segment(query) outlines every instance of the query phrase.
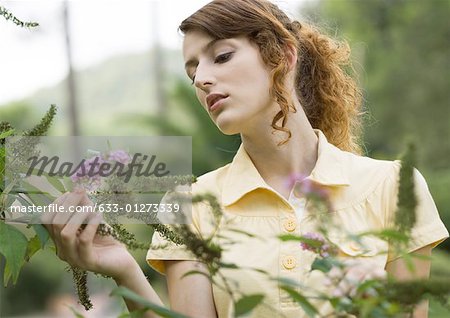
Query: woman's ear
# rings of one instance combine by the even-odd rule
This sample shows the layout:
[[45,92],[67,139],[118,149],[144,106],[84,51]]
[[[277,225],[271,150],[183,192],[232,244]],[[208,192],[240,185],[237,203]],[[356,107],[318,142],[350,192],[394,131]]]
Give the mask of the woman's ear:
[[291,70],[296,67],[298,55],[296,47],[292,44],[287,44],[286,47],[286,56],[289,67],[289,70]]

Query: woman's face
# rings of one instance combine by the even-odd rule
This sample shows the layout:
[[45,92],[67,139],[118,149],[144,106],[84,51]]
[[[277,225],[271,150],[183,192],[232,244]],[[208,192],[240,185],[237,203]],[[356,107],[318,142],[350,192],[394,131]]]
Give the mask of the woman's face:
[[218,40],[211,37],[204,33],[192,30],[185,35],[183,46],[183,52],[186,71],[196,88],[197,97],[214,122],[223,133],[231,135],[244,132],[255,127],[262,122],[270,124],[276,112],[273,99],[270,95],[270,75],[268,69],[262,60],[258,47],[247,39],[243,37]]

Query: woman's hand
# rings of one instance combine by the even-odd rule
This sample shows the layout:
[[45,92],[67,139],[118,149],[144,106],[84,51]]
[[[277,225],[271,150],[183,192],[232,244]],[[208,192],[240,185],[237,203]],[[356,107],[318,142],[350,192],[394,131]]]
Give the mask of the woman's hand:
[[[75,191],[66,193],[56,199],[53,203],[58,206],[62,206],[64,212],[46,213],[42,220],[55,244],[58,257],[71,265],[86,270],[110,276],[116,279],[122,279],[126,272],[132,267],[136,267],[137,263],[131,254],[127,250],[125,245],[119,242],[111,236],[103,236],[96,233],[98,227],[102,220],[101,214],[92,212],[70,212],[68,207],[80,207],[84,206],[86,211],[93,209],[93,203],[88,197],[84,190],[80,189]],[[82,229],[81,224],[86,224],[86,228]]]
[[[73,192],[66,193],[55,200],[53,204],[63,207],[64,212],[46,213],[42,219],[42,223],[46,226],[56,246],[58,257],[73,266],[86,270],[110,276],[115,280],[117,284],[125,287],[154,303],[160,306],[165,306],[147,280],[144,274],[132,255],[128,251],[125,245],[119,242],[110,236],[103,236],[96,233],[98,227],[102,220],[101,214],[90,212],[70,212],[69,207],[85,207],[85,211],[92,211],[94,204],[89,199],[84,190],[80,189]],[[142,309],[142,305],[125,298],[126,305],[130,311]],[[145,317],[156,318],[157,315],[149,311],[144,314]],[[85,228],[81,228],[81,224],[87,224]]]

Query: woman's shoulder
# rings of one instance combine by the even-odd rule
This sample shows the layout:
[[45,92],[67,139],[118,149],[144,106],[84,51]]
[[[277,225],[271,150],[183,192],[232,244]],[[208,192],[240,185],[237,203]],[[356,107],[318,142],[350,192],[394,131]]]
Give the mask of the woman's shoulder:
[[[402,161],[398,159],[394,160],[376,159],[371,157],[359,155],[351,153],[346,153],[344,161],[350,180],[359,185],[363,182],[373,184],[383,182],[387,185],[398,186],[399,176],[400,170],[402,165]],[[414,167],[413,170],[413,178],[417,188],[427,187],[426,180],[420,171]]]
[[347,183],[340,193],[340,202],[339,206],[346,207],[353,205],[357,205],[364,201],[369,200],[373,202],[387,200],[393,196],[397,187],[399,171],[402,163],[398,160],[391,160],[377,159],[344,151],[339,151],[339,166]]
[[[391,160],[377,159],[342,151],[341,154],[342,158],[341,163],[343,169],[348,179],[348,186],[346,190],[346,194],[347,200],[356,203],[369,198],[371,201],[388,201],[395,205],[397,198],[400,174],[402,164],[402,160]],[[428,195],[429,191],[427,183],[423,175],[417,168],[413,168],[413,176],[415,190],[418,196]]]
[[384,181],[390,180],[394,180],[399,171],[401,164],[400,160],[394,160],[378,159],[341,150],[331,144],[333,149],[329,152],[332,154],[328,156],[335,162],[332,167],[336,169],[340,169],[343,176],[347,181],[348,185],[369,191],[373,190],[378,185]]
[[394,175],[399,170],[400,166],[400,160],[394,160],[378,159],[366,156],[359,155],[353,154],[347,155],[347,161],[346,163],[349,169],[349,173],[353,178],[357,179],[361,179],[363,177],[374,180],[381,178],[390,177]]

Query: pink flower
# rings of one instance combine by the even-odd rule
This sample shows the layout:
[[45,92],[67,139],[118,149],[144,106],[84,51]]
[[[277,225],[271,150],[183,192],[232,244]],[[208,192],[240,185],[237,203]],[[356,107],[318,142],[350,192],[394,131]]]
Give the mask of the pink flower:
[[110,152],[107,158],[110,161],[115,161],[121,163],[125,165],[127,164],[131,161],[131,157],[126,151],[122,150],[117,150]]
[[102,157],[97,155],[88,159],[84,160],[82,164],[72,176],[71,174],[71,180],[75,183],[89,191],[93,191],[97,189],[101,184],[101,178],[99,175],[99,168],[102,163],[105,163],[105,161]]
[[107,177],[110,170],[106,169],[108,166],[104,166],[102,170],[102,176],[100,176],[100,166],[105,163],[109,165],[110,169],[116,164],[119,163],[126,165],[131,162],[131,157],[126,151],[122,150],[117,150],[109,152],[107,155],[96,155],[88,159],[85,159],[78,169],[71,177],[71,179],[73,182],[89,191],[94,191],[98,189],[101,185],[101,181],[103,177]]
[[291,175],[290,175],[288,179],[286,181],[286,188],[291,189],[295,186],[297,182],[300,182],[304,180],[307,176],[303,174],[300,174],[296,173]]
[[307,250],[314,252],[318,254],[322,257],[329,257],[332,249],[325,239],[321,234],[313,232],[308,232],[301,236],[311,242],[301,242],[300,244],[302,248],[302,249]]
[[306,196],[315,197],[319,199],[327,200],[329,195],[328,187],[327,188],[312,180],[305,175],[301,174],[292,174],[288,179],[286,183],[286,188],[290,189],[294,188],[294,194],[298,197]]
[[311,196],[325,201],[328,200],[329,194],[328,188],[324,187],[310,179],[306,178],[301,181],[296,183],[295,186],[294,190],[294,194],[299,197],[302,196]]

